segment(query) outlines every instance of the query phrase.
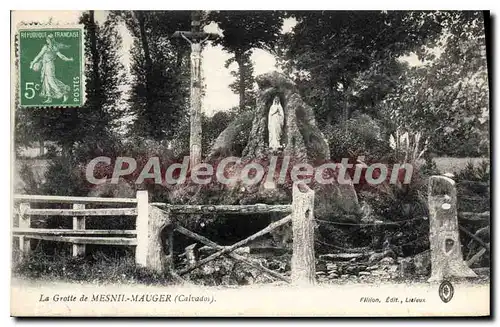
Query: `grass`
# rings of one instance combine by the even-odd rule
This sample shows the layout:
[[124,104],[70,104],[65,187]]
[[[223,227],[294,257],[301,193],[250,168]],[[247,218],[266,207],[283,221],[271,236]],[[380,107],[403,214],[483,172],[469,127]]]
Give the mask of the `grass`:
[[141,267],[137,267],[134,258],[127,256],[115,257],[98,252],[84,258],[80,257],[76,257],[63,253],[47,254],[40,251],[35,251],[25,258],[13,265],[13,276],[37,279],[41,278],[43,279],[65,281],[77,281],[91,283],[132,284],[163,285],[169,285],[173,283],[169,276],[155,273]]
[[[96,250],[84,257],[75,257],[63,249],[53,249],[50,254],[37,248],[27,257],[21,260],[13,260],[13,276],[24,279],[64,282],[73,282],[95,284],[131,284],[138,284],[162,286],[178,284],[180,280],[175,280],[168,274],[158,274],[136,265],[134,255],[115,255]],[[232,260],[225,258],[220,258],[206,264],[202,269],[197,269],[189,274],[183,276],[185,282],[201,285],[244,285],[256,280],[268,280],[265,278],[257,278],[260,272],[240,264],[235,264]],[[18,257],[18,253],[15,253],[14,258]]]

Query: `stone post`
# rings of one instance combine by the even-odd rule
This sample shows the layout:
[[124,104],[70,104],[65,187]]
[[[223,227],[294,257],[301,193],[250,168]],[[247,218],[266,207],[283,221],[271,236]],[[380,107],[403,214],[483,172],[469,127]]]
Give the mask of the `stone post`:
[[314,216],[313,212],[314,206],[314,191],[309,188],[306,184],[300,183],[293,184],[292,205],[292,213],[293,251],[291,263],[291,272],[292,284],[299,285],[313,285],[315,282],[315,262],[314,239]]
[[467,265],[463,259],[459,236],[459,231],[457,215],[457,196],[455,182],[450,178],[443,176],[431,176],[429,182],[429,190],[428,199],[430,219],[430,232],[429,236],[431,255],[431,275],[428,282],[441,281],[450,277],[478,277]]
[[168,207],[166,212],[148,204],[148,191],[137,191],[137,210],[138,212],[136,224],[137,237],[136,256],[136,261],[137,265],[144,267],[153,272],[161,274],[167,271],[171,271],[173,262],[172,258],[168,257],[165,252],[161,240],[161,233],[164,228],[171,228],[171,222]]

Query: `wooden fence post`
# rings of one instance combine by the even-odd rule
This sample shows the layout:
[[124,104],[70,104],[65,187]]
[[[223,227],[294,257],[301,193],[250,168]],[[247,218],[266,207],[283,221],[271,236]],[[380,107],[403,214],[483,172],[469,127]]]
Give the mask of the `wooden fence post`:
[[314,191],[309,188],[306,184],[300,183],[293,184],[292,205],[292,213],[293,251],[291,263],[291,274],[292,284],[299,285],[313,285],[315,282],[315,262],[314,239],[314,215],[313,211],[314,207]]
[[[85,230],[85,217],[83,216],[77,216],[73,217],[73,230]],[[86,246],[85,244],[73,244],[72,247],[72,253],[73,257],[82,256],[86,255],[85,254]],[[73,204],[73,209],[85,209],[85,204]]]
[[137,191],[137,214],[136,229],[137,235],[136,258],[136,262],[139,266],[144,267],[153,272],[161,274],[167,271],[172,271],[173,258],[168,257],[164,251],[160,235],[162,230],[166,227],[173,230],[172,224],[170,219],[169,210],[161,210],[148,204],[148,191]]
[[431,276],[428,281],[441,281],[449,277],[478,277],[467,265],[463,258],[460,244],[457,214],[457,195],[455,183],[452,179],[444,176],[431,176],[429,182],[428,199],[430,219],[430,232],[429,236],[431,255]]
[[[28,203],[22,203],[20,204],[19,213],[19,228],[27,229],[31,228],[31,219],[30,215],[25,214],[26,211],[30,209],[30,204]],[[19,239],[19,247],[21,254],[22,257],[28,256],[31,250],[31,243],[30,239],[25,236],[20,236]]]
[[147,265],[148,234],[148,218],[149,214],[148,193],[149,192],[141,190],[136,193],[137,203],[137,210],[136,229],[137,235],[136,258],[136,263],[141,266],[146,267]]

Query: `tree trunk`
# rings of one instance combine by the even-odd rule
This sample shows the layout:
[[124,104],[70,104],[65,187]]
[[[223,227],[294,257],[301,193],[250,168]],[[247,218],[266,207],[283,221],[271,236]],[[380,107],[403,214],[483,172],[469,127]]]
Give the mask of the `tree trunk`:
[[246,100],[245,73],[245,67],[244,63],[243,52],[239,51],[236,51],[235,56],[235,61],[236,61],[238,65],[239,81],[238,79],[239,99],[239,107],[242,111],[245,107]]
[[342,118],[341,120],[344,126],[345,132],[347,134],[348,130],[347,122],[349,118],[349,112],[348,93],[348,87],[346,79],[343,76],[341,80],[342,81],[343,89],[343,95],[344,101],[342,109]]
[[69,166],[72,156],[72,151],[73,141],[68,141],[70,142],[66,142],[62,143],[61,150],[62,157],[65,158],[65,159]]
[[97,26],[95,20],[94,14],[94,10],[89,10],[89,35],[90,39],[92,67],[94,92],[94,96],[92,100],[96,105],[96,107],[99,107],[101,91],[101,84],[99,70],[99,62],[100,60],[97,45]]
[[[151,77],[152,75],[153,64],[150,52],[149,45],[147,38],[147,34],[145,26],[145,17],[143,11],[137,11],[135,12],[139,27],[141,44],[143,51],[144,55],[145,69],[145,89],[146,107],[146,111],[152,107],[151,92],[151,87],[154,82]],[[154,139],[159,141],[161,138],[161,131],[153,130],[149,131],[142,131]],[[151,115],[146,115],[150,126],[154,126],[156,117],[152,117]]]
[[139,27],[141,43],[144,53],[146,67],[146,71],[149,73],[151,71],[152,65],[152,61],[150,53],[149,45],[147,39],[146,31],[145,26],[145,19],[144,15],[141,11],[137,11],[136,14],[137,19],[139,24]]
[[327,99],[327,106],[328,112],[326,116],[326,122],[329,127],[332,123],[333,119],[332,115],[335,111],[334,110],[333,99],[334,101],[334,86],[333,77],[331,74],[329,77],[329,81]]
[[96,147],[99,148],[99,141],[104,139],[107,132],[102,123],[106,121],[105,113],[103,107],[103,97],[101,76],[100,69],[100,55],[98,47],[98,27],[95,21],[94,10],[89,10],[89,28],[90,48],[92,67],[92,75],[91,84],[93,89],[92,97],[90,98],[91,110],[93,110],[98,120],[102,124],[97,124],[94,132],[97,136],[96,143]]

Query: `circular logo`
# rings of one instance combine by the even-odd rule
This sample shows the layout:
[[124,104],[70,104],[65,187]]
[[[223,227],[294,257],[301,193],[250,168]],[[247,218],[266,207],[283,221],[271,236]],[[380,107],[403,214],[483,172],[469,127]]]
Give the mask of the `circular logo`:
[[439,289],[439,295],[441,299],[444,303],[448,303],[453,298],[454,292],[454,288],[450,282],[448,281],[444,281],[440,284]]

